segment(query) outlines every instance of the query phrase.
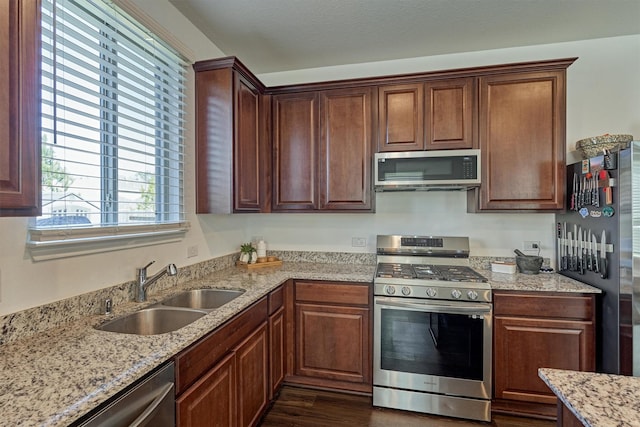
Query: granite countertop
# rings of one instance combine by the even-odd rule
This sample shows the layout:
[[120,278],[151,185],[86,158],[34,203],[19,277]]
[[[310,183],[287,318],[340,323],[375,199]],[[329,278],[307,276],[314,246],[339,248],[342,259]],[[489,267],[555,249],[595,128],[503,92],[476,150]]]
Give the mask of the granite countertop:
[[[115,305],[112,316],[92,315],[11,343],[0,345],[0,410],[3,425],[22,426],[66,426],[84,415],[246,308],[290,278],[372,283],[375,265],[298,262],[285,262],[282,267],[250,270],[233,267],[223,269],[174,287],[158,291],[150,290],[148,303],[127,302]],[[183,290],[212,287],[247,290],[244,294],[217,310],[176,331],[160,335],[142,336],[98,331],[94,327],[110,319],[151,305]],[[481,270],[494,289],[567,292],[600,292],[594,288],[556,274],[529,276],[518,274],[510,275]]]
[[563,370],[544,368],[538,370],[540,377],[551,389],[565,406],[587,427],[603,427],[640,426],[640,383],[640,377]]

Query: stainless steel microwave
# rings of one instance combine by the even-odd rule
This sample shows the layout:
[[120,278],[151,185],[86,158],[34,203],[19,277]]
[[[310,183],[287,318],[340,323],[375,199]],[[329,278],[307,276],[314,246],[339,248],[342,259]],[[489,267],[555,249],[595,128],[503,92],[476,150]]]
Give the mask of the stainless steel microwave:
[[374,159],[375,191],[439,190],[466,190],[480,186],[481,169],[480,150],[476,149],[469,149],[465,150],[446,150],[376,153]]

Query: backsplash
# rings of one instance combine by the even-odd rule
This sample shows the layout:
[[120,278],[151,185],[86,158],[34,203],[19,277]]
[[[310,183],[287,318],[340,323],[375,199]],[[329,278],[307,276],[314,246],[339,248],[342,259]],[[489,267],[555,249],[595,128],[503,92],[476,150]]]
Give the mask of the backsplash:
[[[121,284],[32,308],[0,317],[0,345],[19,340],[50,329],[58,327],[86,316],[102,314],[104,309],[104,301],[110,297],[114,306],[135,300],[135,279]],[[216,271],[232,267],[239,258],[239,253],[234,253],[180,268],[177,275],[173,277],[164,277],[154,284],[153,291],[157,292],[204,277]],[[268,251],[268,256],[275,256],[287,262],[301,262],[376,265],[376,254],[372,253],[290,251]],[[514,261],[514,257],[470,257],[470,265],[476,269],[489,269],[492,261]],[[548,267],[549,259],[545,258],[543,265]]]

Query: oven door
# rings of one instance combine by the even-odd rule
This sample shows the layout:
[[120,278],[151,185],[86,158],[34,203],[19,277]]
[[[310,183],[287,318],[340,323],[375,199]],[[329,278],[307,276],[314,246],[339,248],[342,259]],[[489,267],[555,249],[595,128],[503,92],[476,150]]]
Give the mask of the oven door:
[[375,386],[387,387],[485,399],[491,399],[492,313],[492,304],[482,303],[426,300],[403,298],[375,297],[374,312],[374,361],[373,378]]

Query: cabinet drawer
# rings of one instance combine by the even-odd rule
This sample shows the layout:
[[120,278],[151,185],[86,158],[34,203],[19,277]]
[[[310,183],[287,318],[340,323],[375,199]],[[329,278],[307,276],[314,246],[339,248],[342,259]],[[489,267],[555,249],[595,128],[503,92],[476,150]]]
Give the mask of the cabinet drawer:
[[542,318],[569,319],[575,319],[592,320],[594,316],[594,296],[590,295],[572,295],[548,293],[494,292],[494,315],[499,316],[516,316]]
[[351,284],[327,282],[311,282],[297,281],[295,284],[295,301],[309,301],[325,303],[344,304],[369,306],[369,300],[370,286],[367,284]]
[[190,385],[199,378],[217,362],[267,319],[267,298],[265,297],[204,338],[200,341],[182,352],[175,358],[176,368],[176,395],[180,394]]
[[283,306],[284,300],[284,286],[280,286],[269,294],[268,299],[268,314],[271,315]]

